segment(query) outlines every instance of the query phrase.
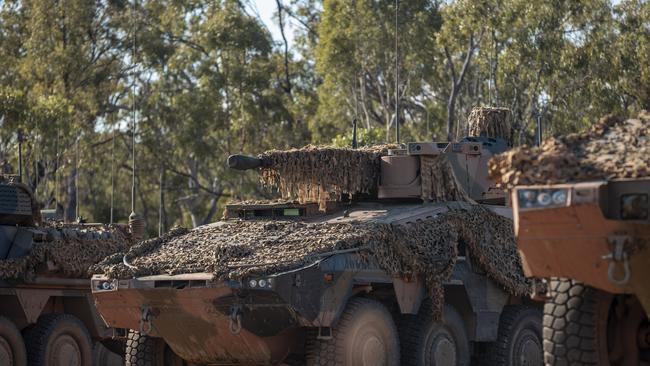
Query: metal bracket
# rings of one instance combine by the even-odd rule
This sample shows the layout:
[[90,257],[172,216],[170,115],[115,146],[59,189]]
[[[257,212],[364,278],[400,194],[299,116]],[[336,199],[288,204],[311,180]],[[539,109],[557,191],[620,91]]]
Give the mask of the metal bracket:
[[233,305],[230,310],[229,321],[229,328],[231,333],[235,335],[240,334],[242,327],[242,313],[240,305]]
[[[615,248],[609,254],[602,256],[602,260],[610,260],[608,271],[608,278],[610,282],[618,286],[623,286],[628,283],[631,275],[629,264],[628,255],[624,248],[626,243],[629,241],[630,237],[626,235],[613,235],[608,238],[609,243]],[[623,266],[623,277],[616,277],[615,271],[617,265],[622,262]]]
[[142,308],[142,313],[141,317],[139,330],[140,334],[145,336],[150,334],[150,333],[153,328],[152,322],[154,318],[154,315],[150,307],[145,304]]
[[330,340],[334,337],[332,335],[332,331],[331,327],[318,327],[318,331],[317,338],[319,340]]

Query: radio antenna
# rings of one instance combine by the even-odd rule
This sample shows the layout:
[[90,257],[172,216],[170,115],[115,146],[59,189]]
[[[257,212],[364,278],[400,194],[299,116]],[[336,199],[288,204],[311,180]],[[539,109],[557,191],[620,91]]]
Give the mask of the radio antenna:
[[133,239],[138,240],[142,239],[144,235],[144,220],[135,212],[136,186],[136,128],[137,124],[136,99],[136,56],[137,50],[136,45],[137,33],[135,16],[137,0],[134,0],[132,10],[132,30],[133,34],[132,55],[131,63],[133,72],[132,77],[132,98],[131,102],[132,112],[132,137],[131,135],[132,141],[132,175],[131,198],[131,213],[129,216],[129,225]]
[[115,161],[115,128],[113,125],[112,138],[111,161],[111,190],[110,213],[110,224],[114,224],[114,189]]
[[396,141],[398,145],[400,142],[400,130],[399,107],[399,102],[400,100],[399,93],[399,38],[398,34],[399,30],[399,26],[398,19],[399,21],[398,8],[399,4],[398,0],[395,0],[395,112],[396,134]]

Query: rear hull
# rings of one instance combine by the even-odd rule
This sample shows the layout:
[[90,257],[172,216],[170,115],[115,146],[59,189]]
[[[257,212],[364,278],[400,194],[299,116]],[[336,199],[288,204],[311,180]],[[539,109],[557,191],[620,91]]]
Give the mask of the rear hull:
[[[176,354],[187,361],[199,364],[224,365],[273,365],[278,363],[294,350],[303,348],[300,343],[304,336],[288,306],[265,294],[261,294],[255,305],[250,307],[242,306],[240,310],[242,314],[240,330],[236,321],[231,321],[232,304],[243,302],[236,290],[222,283],[211,287],[187,288],[182,289],[170,288],[146,288],[148,281],[130,280],[118,282],[123,285],[128,284],[129,289],[122,287],[119,291],[95,292],[95,299],[97,307],[104,318],[110,325],[130,329],[143,330],[153,337],[162,337]],[[151,315],[150,323],[142,321],[145,307]]]

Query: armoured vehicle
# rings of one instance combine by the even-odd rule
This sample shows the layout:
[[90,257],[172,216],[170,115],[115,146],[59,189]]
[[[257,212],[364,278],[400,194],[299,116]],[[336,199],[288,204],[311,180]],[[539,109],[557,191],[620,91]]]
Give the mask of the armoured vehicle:
[[[397,276],[386,271],[360,247],[321,253],[299,268],[240,279],[217,279],[213,273],[162,274],[124,278],[95,275],[91,282],[97,307],[108,324],[114,327],[132,329],[126,355],[132,364],[172,364],[170,354],[180,356],[172,362],[202,365],[275,365],[280,364],[341,365],[469,365],[472,360],[491,365],[542,365],[541,307],[524,294],[512,295],[488,275],[466,243],[459,243],[451,275],[443,284],[440,298],[428,296],[425,276]],[[511,217],[511,210],[505,206],[505,194],[487,180],[487,159],[508,147],[504,140],[476,136],[457,143],[408,143],[407,148],[390,151],[380,157],[380,183],[375,191],[320,211],[316,203],[229,204],[225,221],[193,229],[197,236],[232,221],[265,220],[272,226],[274,221],[293,220],[303,223],[382,223],[390,225],[414,224],[443,215],[455,208],[466,209],[478,202],[491,213]],[[435,203],[423,202],[420,160],[432,156],[443,156],[449,163],[460,186],[469,197],[468,201]],[[229,165],[236,169],[256,169],[264,166],[265,160],[244,156],[230,156]],[[442,317],[437,321],[434,310],[436,302],[442,302]],[[233,266],[233,270],[247,266],[241,263]]]
[[45,225],[41,222],[39,212],[30,190],[25,185],[15,182],[13,178],[1,177],[0,182],[0,365],[22,366],[27,365],[121,365],[122,344],[111,339],[116,335],[116,330],[106,326],[93,305],[88,278],[62,275],[59,266],[46,250],[47,246],[59,243],[64,249],[67,243],[80,240],[89,235],[98,241],[115,239],[110,231],[97,230],[98,225]]
[[650,236],[649,198],[650,178],[633,178],[565,184],[516,187],[512,192],[517,240],[526,275],[549,280],[550,297],[544,308],[544,342],[545,356],[547,364],[616,365],[650,365],[650,328],[647,316],[650,311],[650,251],[648,247]]

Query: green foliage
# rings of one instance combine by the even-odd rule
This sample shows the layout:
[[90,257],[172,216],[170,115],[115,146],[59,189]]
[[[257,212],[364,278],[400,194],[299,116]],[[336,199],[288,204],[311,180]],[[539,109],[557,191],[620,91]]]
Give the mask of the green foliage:
[[[358,128],[357,134],[358,132],[357,142],[359,147],[377,145],[383,143],[385,138],[385,130],[382,128],[375,127],[370,129],[362,128]],[[332,140],[330,145],[340,147],[352,147],[352,133],[350,128],[350,133],[337,135]]]
[[[520,143],[532,141],[538,118],[544,124],[545,136],[582,130],[606,113],[630,115],[650,106],[650,3],[642,0],[498,1],[459,0],[445,1],[400,0],[396,10],[393,1],[353,0],[280,0],[283,19],[296,30],[292,47],[274,41],[267,28],[251,13],[246,1],[224,0],[57,1],[0,0],[0,166],[4,172],[17,172],[17,131],[23,131],[24,180],[32,186],[43,206],[58,207],[72,220],[77,207],[90,220],[109,221],[112,199],[115,219],[124,222],[131,210],[131,163],[133,107],[136,113],[136,210],[145,216],[150,233],[155,234],[161,206],[165,229],[175,224],[196,225],[215,220],[227,200],[270,196],[259,187],[255,172],[233,172],[225,168],[224,159],[233,152],[255,154],[271,148],[297,147],[311,142],[351,146],[352,120],[358,118],[360,146],[395,141],[396,77],[398,73],[401,141],[446,140],[448,126],[453,138],[464,135],[468,112],[476,105],[504,106],[512,109]],[[164,185],[161,198],[161,172]]]
[[319,41],[315,49],[316,70],[324,79],[319,88],[319,108],[313,127],[316,140],[325,140],[343,127],[342,123],[357,117],[366,128],[390,125],[394,119],[395,103],[395,82],[396,70],[400,75],[400,104],[406,114],[417,121],[423,120],[427,112],[420,97],[423,77],[436,67],[432,54],[435,32],[440,26],[441,21],[436,7],[432,3],[416,0],[400,1],[397,13],[399,25],[399,60],[396,60],[395,45],[395,8],[393,2],[385,1],[380,2],[367,0],[354,1],[326,0],[323,4],[323,11],[318,29]]

